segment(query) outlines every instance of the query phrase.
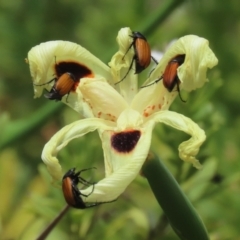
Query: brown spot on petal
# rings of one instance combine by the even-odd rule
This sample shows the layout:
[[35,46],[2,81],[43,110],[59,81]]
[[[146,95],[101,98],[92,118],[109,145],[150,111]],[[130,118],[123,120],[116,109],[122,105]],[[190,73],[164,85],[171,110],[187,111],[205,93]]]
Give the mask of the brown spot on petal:
[[111,144],[114,149],[118,152],[123,153],[128,153],[132,151],[135,147],[141,135],[141,132],[137,130],[130,130],[132,131],[128,131],[116,133],[111,137]]
[[145,111],[143,115],[145,116],[143,117],[148,117],[150,115],[146,112]]
[[157,108],[156,110],[156,105],[150,105],[146,107],[143,111],[143,115],[144,117],[148,117],[155,112],[156,112]]

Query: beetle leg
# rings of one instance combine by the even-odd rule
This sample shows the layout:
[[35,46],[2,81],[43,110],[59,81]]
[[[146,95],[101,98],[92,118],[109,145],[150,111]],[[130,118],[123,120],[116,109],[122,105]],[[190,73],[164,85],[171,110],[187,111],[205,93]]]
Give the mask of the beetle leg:
[[[157,83],[164,78],[163,77],[162,75],[161,77],[156,80],[153,82],[147,85],[140,87],[143,88],[144,88],[152,85]],[[151,74],[151,73],[150,72],[150,74]]]
[[66,101],[66,103],[68,103],[68,99],[70,92],[70,90],[67,94]]
[[92,186],[92,191],[88,194],[84,194],[80,192],[82,191],[78,190],[79,194],[85,197],[86,197],[90,196],[93,192],[94,191],[95,183],[92,184],[93,188]]
[[124,77],[119,81],[115,83],[115,85],[123,81],[126,77],[130,71],[132,67],[133,63],[135,59],[135,57],[133,57],[132,61],[128,70]]
[[46,85],[50,83],[55,80],[56,82],[57,78],[56,77],[47,82],[43,84],[36,84],[32,83],[36,86],[41,86]]
[[[114,200],[104,202],[100,202],[92,203],[88,205],[86,205],[86,208],[90,208],[96,206],[107,203],[110,203],[115,201],[118,199],[114,199]],[[86,203],[85,202],[85,204],[86,204]]]
[[[134,44],[134,40],[130,45],[126,52],[122,58],[122,61],[130,49]],[[129,36],[132,37],[134,36]]]
[[177,84],[177,90],[179,94],[179,96],[182,102],[186,102],[186,100],[183,100],[183,99],[180,92],[179,82],[178,80],[176,86]]
[[83,183],[81,184],[88,186],[86,185],[91,185],[95,183],[93,183],[88,181],[82,178],[83,177],[78,177],[79,182]]

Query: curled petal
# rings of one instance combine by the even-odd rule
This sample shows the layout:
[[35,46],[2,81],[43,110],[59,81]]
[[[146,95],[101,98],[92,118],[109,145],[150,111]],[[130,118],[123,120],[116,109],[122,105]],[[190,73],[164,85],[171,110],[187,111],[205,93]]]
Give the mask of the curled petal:
[[148,82],[153,81],[151,80],[160,78],[163,74],[169,62],[175,57],[179,55],[185,55],[185,59],[183,64],[178,67],[177,71],[178,77],[181,81],[180,88],[187,91],[191,91],[201,87],[208,81],[206,77],[206,73],[208,68],[213,68],[218,62],[218,61],[211,49],[208,47],[209,43],[206,39],[193,35],[189,35],[183,37],[179,39],[170,46],[156,68],[153,73],[152,73]]
[[[116,83],[120,81],[115,87],[119,90],[120,93],[129,104],[138,90],[138,78],[137,74],[133,74],[135,73],[135,66],[134,61],[132,67],[130,70],[130,66],[133,60],[134,54],[134,47],[130,45],[133,43],[132,33],[131,29],[126,27],[127,28],[122,28],[119,32],[117,37],[117,41],[119,46],[119,51],[114,55],[109,63],[109,65],[111,68],[112,74],[114,77],[114,82]],[[124,78],[122,82],[121,80]]]
[[[132,42],[132,38],[130,37],[132,34],[132,32],[130,28],[126,27],[127,28],[122,28],[119,32],[117,37],[117,41],[119,46],[119,49],[117,53],[113,56],[109,65],[109,66],[114,69],[112,70],[119,71],[123,68],[129,68],[134,52],[133,48],[129,50],[129,46],[130,46]],[[124,56],[124,60],[123,58]]]
[[[54,66],[56,62],[75,62],[87,68],[92,72],[95,77],[99,76],[103,77],[108,80],[111,80],[110,70],[106,65],[84,48],[77,44],[71,42],[65,41],[49,41],[36,46],[31,49],[28,54],[28,61],[30,69],[31,75],[35,84],[44,84],[50,80],[56,75],[56,71]],[[41,94],[41,88],[36,88],[36,98]]]
[[211,49],[209,47],[209,42],[205,39],[194,36],[186,36],[185,38],[181,38],[182,45],[187,46],[186,51],[186,56],[184,64],[178,68],[178,74],[179,78],[182,82],[181,88],[187,91],[191,91],[197,88],[201,88],[208,80],[206,77],[206,73],[208,68],[212,68],[217,65],[218,61]]
[[112,130],[115,125],[114,123],[100,119],[96,118],[90,118],[92,119],[88,119],[80,120],[66,126],[56,133],[49,141],[44,147],[42,154],[42,158],[43,162],[47,165],[48,170],[54,180],[61,180],[62,176],[61,166],[56,156],[57,156],[58,152],[64,147],[72,140],[76,138],[78,138],[84,135],[97,129],[106,130]]
[[151,119],[157,122],[161,122],[172,127],[185,132],[186,133],[192,136],[189,140],[184,142],[179,145],[179,157],[184,161],[192,163],[196,168],[201,169],[201,165],[197,159],[194,157],[196,156],[198,152],[200,147],[205,140],[206,139],[205,132],[195,123],[189,118],[175,112],[167,111],[162,111],[152,115],[150,118]]
[[82,106],[78,106],[78,109],[76,109],[76,102],[78,98],[77,94],[75,90],[79,82],[83,78],[103,78],[110,82],[112,81],[111,73],[109,67],[107,66],[97,58],[84,48],[77,44],[71,42],[65,41],[49,41],[41,44],[34,47],[29,51],[28,56],[27,62],[29,63],[30,71],[33,80],[35,97],[40,97],[44,89],[50,91],[55,81],[54,79],[58,79],[64,73],[68,72],[74,75],[76,83],[70,93],[70,97],[64,96],[63,101],[72,107],[80,113]]
[[[123,167],[116,171],[112,174],[110,176],[106,177],[97,183],[94,188],[94,192],[88,197],[84,199],[84,201],[89,202],[100,202],[111,201],[118,198],[120,194],[122,194],[131,182],[135,179],[141,168],[145,159],[141,158],[142,161],[136,161],[134,162],[132,161],[127,164]],[[91,191],[91,187],[80,191],[84,194],[89,194]]]

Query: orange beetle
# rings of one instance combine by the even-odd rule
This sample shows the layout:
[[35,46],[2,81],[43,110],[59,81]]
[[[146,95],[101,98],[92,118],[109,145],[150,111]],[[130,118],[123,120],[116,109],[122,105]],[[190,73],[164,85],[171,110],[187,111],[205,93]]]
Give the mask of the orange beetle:
[[168,91],[171,92],[172,92],[175,86],[177,86],[177,90],[179,94],[180,99],[184,102],[185,102],[181,97],[179,85],[180,85],[180,81],[177,74],[177,70],[179,66],[183,64],[185,59],[185,55],[177,55],[177,56],[170,60],[168,63],[162,76],[158,79],[152,83],[148,85],[141,87],[143,88],[154,84],[160,81],[161,80],[163,80],[163,84]]
[[37,86],[42,86],[50,83],[54,81],[56,82],[54,84],[49,93],[44,94],[45,98],[49,98],[47,99],[52,100],[60,101],[64,95],[69,94],[70,92],[74,87],[76,82],[77,82],[74,75],[73,74],[69,72],[65,72],[58,78],[54,78],[49,81],[41,85],[33,84]]
[[126,74],[119,82],[115,83],[116,84],[117,84],[124,80],[128,74],[132,67],[134,61],[135,59],[135,74],[139,74],[140,73],[146,68],[150,65],[151,59],[151,58],[157,63],[155,59],[151,56],[151,51],[149,43],[148,43],[146,38],[139,32],[132,32],[132,34],[130,37],[134,38],[123,58],[123,60],[125,56],[133,45],[134,49],[134,55],[131,62],[130,66]]
[[168,64],[162,76],[163,81],[163,85],[167,88],[169,92],[171,92],[175,86],[176,85],[177,85],[177,89],[180,94],[180,90],[179,87],[180,81],[177,74],[177,70],[180,65],[182,65],[185,59],[185,55],[179,55],[175,57],[168,63]]
[[47,82],[43,84],[37,85],[39,84],[33,84],[36,86],[42,86],[50,83],[54,81],[54,84],[50,91],[46,94],[44,96],[49,99],[52,100],[60,101],[64,95],[68,94],[68,96],[71,91],[75,90],[76,86],[82,77],[94,77],[94,74],[85,66],[80,64],[80,63],[68,61],[67,62],[63,61],[62,61],[58,63],[56,61],[56,55],[55,57],[55,65],[54,65],[56,77]]
[[[69,206],[79,209],[83,209],[92,207],[97,206],[103,203],[109,203],[107,202],[100,202],[87,204],[82,200],[81,196],[87,197],[92,194],[93,190],[94,192],[94,187],[95,183],[91,183],[80,177],[80,174],[84,171],[86,171],[93,168],[84,169],[78,172],[75,172],[75,168],[71,168],[63,177],[62,182],[62,188],[64,197]],[[86,186],[93,185],[92,190],[89,194],[85,195],[86,194],[81,193],[77,186],[79,182]]]
[[75,77],[72,73],[68,72],[67,72],[63,74],[57,79],[55,77],[55,83],[49,93],[45,94],[44,96],[49,99],[52,100],[60,101],[64,95],[69,94],[73,87],[74,87],[75,83],[76,82]]

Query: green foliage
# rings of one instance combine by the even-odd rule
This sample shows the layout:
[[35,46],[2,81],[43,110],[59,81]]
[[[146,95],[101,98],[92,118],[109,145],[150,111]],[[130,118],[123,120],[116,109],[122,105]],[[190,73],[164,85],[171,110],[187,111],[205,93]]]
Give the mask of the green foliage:
[[[213,0],[193,1],[158,1],[154,0],[146,1],[137,0],[121,1],[113,1],[109,0],[92,2],[80,0],[24,1],[3,0],[0,4],[0,51],[1,55],[0,70],[0,124],[1,128],[0,147],[0,238],[4,240],[11,239],[27,240],[35,239],[60,211],[65,205],[61,190],[52,186],[50,178],[41,160],[41,152],[44,145],[55,132],[65,125],[78,119],[78,115],[64,106],[48,101],[44,98],[33,100],[32,84],[28,67],[24,61],[30,48],[41,42],[60,39],[72,41],[80,44],[107,63],[117,48],[115,40],[118,30],[122,27],[128,26],[135,30],[144,31],[153,49],[162,51],[170,40],[188,34],[195,34],[208,39],[212,48],[219,60],[219,65],[209,72],[209,82],[203,88],[189,94],[181,93],[188,102],[182,103],[178,97],[171,109],[192,118],[205,130],[208,137],[198,156],[204,167],[202,171],[196,170],[191,166],[179,160],[177,146],[189,136],[160,124],[155,127],[152,143],[152,148],[160,157],[179,183],[205,224],[212,240],[237,239],[240,234],[238,225],[240,221],[239,204],[240,179],[239,142],[240,137],[239,96],[240,83],[239,78],[240,51],[239,47],[240,29],[240,15],[239,2],[235,0],[230,2]],[[172,240],[177,238],[156,201],[145,179],[139,176],[116,202],[84,211],[71,209],[54,229],[47,239],[91,239],[145,239],[152,240],[157,239]],[[73,141],[60,153],[59,157],[66,171],[73,167],[82,168],[94,166],[98,168],[85,175],[96,182],[104,176],[102,150],[97,133],[92,133],[80,139]],[[160,15],[153,20],[153,15],[161,12],[170,3],[179,2],[169,11],[165,11],[166,18],[162,19]]]

